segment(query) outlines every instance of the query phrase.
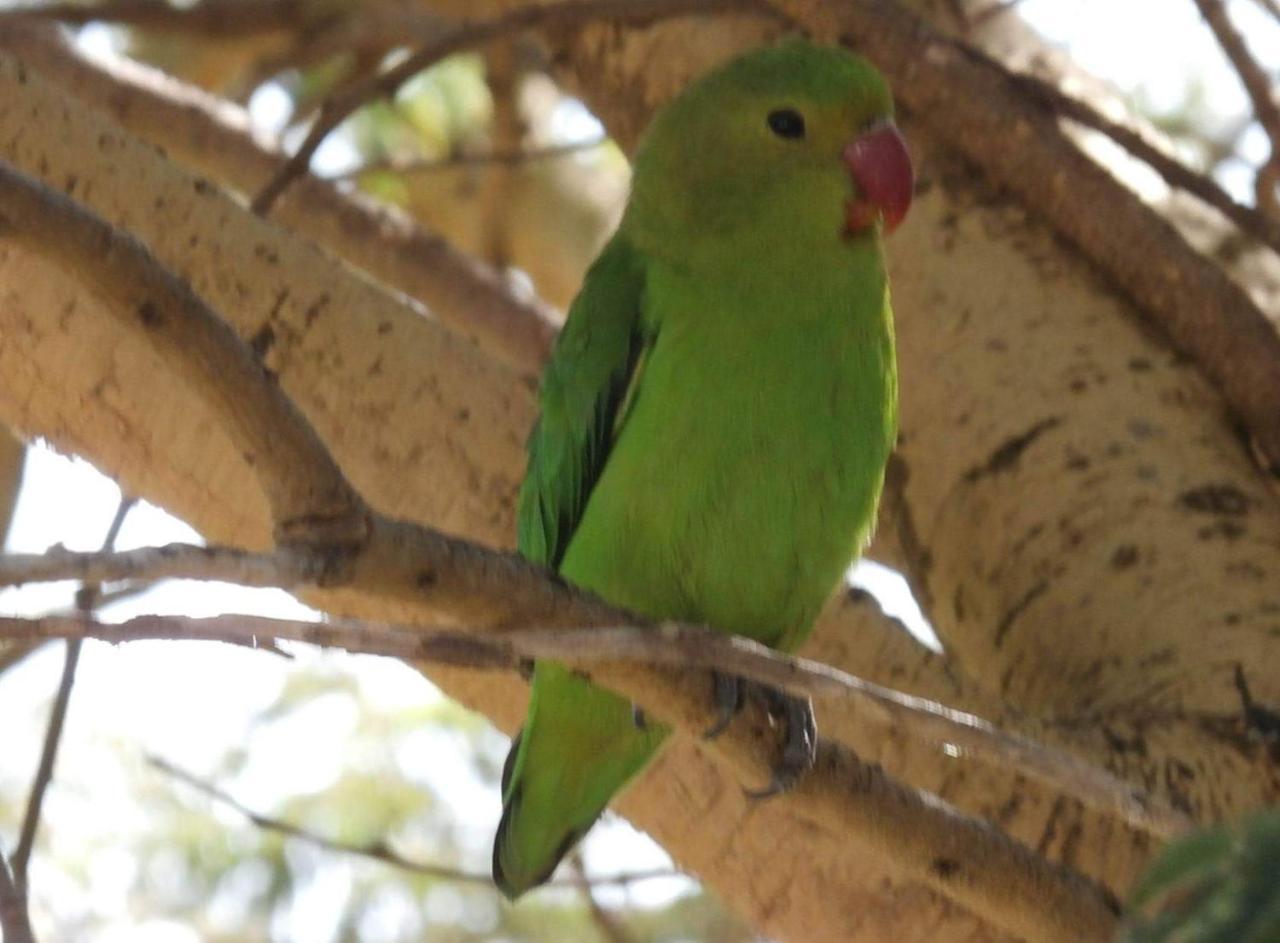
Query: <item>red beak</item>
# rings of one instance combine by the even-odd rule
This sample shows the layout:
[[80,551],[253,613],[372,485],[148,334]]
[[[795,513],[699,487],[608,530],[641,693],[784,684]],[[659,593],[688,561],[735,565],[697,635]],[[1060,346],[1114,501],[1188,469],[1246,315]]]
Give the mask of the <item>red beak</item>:
[[882,218],[885,232],[890,234],[906,216],[912,199],[914,180],[912,165],[904,140],[893,124],[885,122],[876,125],[853,140],[843,148],[842,157],[857,187],[858,195],[846,202],[846,229],[849,234],[859,233],[871,227],[877,218]]

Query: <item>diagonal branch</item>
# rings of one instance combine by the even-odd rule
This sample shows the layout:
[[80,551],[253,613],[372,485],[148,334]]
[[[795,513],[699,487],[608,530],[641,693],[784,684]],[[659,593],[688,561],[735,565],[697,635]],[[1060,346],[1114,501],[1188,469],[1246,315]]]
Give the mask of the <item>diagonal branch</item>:
[[34,943],[34,936],[30,923],[26,898],[16,884],[6,857],[0,851],[0,935],[6,943]]
[[519,7],[494,19],[463,24],[421,47],[402,62],[387,71],[357,83],[338,93],[325,103],[317,120],[304,141],[285,167],[258,193],[251,205],[255,212],[265,215],[292,181],[306,172],[313,155],[327,136],[361,106],[393,94],[410,78],[453,53],[485,43],[498,37],[531,29],[553,29],[579,26],[589,22],[607,20],[641,23],[682,15],[716,13],[726,11],[772,13],[771,8],[761,0],[561,0],[550,4]]
[[[349,843],[319,835],[298,825],[256,812],[242,803],[225,790],[159,757],[149,756],[146,761],[158,770],[236,811],[257,827],[301,840],[323,849],[366,858],[412,873],[454,882],[485,886],[496,891],[490,874],[464,871],[454,868],[417,861],[401,855],[381,840],[366,844]],[[681,877],[683,873],[667,868],[626,872],[614,876],[591,880],[592,885],[626,885],[659,878]],[[550,886],[572,884],[576,887],[577,882],[551,881]]]
[[1219,0],[1195,0],[1196,5],[1239,77],[1252,103],[1255,116],[1265,131],[1270,142],[1270,152],[1267,162],[1258,174],[1257,202],[1268,214],[1274,216],[1280,209],[1276,192],[1277,177],[1280,173],[1280,105],[1276,100],[1271,80],[1249,50],[1244,38],[1231,22],[1224,3]]
[[1224,215],[1242,231],[1280,253],[1280,222],[1236,201],[1209,176],[1192,170],[1151,143],[1136,129],[1107,118],[1086,103],[1063,92],[1054,85],[1028,74],[1015,74],[1016,79],[1028,93],[1051,107],[1064,117],[1102,133],[1148,165],[1170,186],[1188,192]]
[[248,463],[256,468],[274,515],[278,534],[286,539],[295,534],[324,535],[339,543],[360,535],[365,525],[363,504],[309,424],[262,365],[225,322],[212,312],[187,284],[164,269],[138,241],[116,229],[60,193],[0,162],[0,239],[13,240],[57,262],[111,302],[110,309],[120,322],[140,330],[171,363],[184,365],[186,378],[217,411]]
[[[50,714],[41,756],[30,793],[18,842],[11,861],[14,878],[19,888],[26,889],[28,863],[33,850],[45,794],[51,782],[71,694],[75,679],[82,643],[81,639],[68,639],[63,670]],[[120,529],[137,499],[122,496],[102,544],[102,552],[109,552],[114,548]],[[76,605],[82,617],[87,617],[92,611],[98,598],[100,588],[97,583],[85,582],[76,594]]]
[[[555,333],[556,314],[539,299],[517,297],[496,270],[462,253],[403,214],[308,174],[296,181],[274,212],[274,218],[392,287],[416,299],[453,330],[470,337],[527,375],[538,372]],[[172,157],[245,193],[251,193],[284,167],[285,157],[253,136],[244,110],[131,59],[88,58],[56,30],[37,23],[0,23],[0,45],[17,52],[25,62],[87,103],[103,111],[124,128],[163,147]]]

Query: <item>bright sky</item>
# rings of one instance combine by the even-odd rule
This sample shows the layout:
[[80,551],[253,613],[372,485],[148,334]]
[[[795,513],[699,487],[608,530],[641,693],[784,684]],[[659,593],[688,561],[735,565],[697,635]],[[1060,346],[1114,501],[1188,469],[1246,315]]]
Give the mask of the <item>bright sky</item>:
[[[278,694],[289,666],[269,655],[210,644],[105,646],[89,643],[85,648],[55,782],[46,805],[45,830],[57,846],[144,832],[147,818],[117,767],[114,751],[158,755],[203,774],[225,751],[241,744],[252,752],[246,775],[226,785],[246,804],[266,811],[290,793],[322,790],[339,775],[341,732],[352,723],[334,704],[322,704],[278,724],[250,729],[254,716]],[[1178,109],[1197,80],[1202,97],[1196,111],[1220,127],[1230,127],[1248,112],[1247,99],[1188,0],[1024,0],[1019,11],[1087,68],[1154,109]],[[96,549],[114,512],[119,490],[85,463],[37,447],[32,450],[8,550],[38,553],[57,541],[76,549]],[[50,648],[0,677],[0,757],[0,790],[20,796],[36,764],[48,702],[61,668],[61,652]],[[34,862],[32,878],[39,897],[63,926],[88,906],[117,918],[112,930],[98,940],[196,940],[193,933],[160,918],[141,928],[126,917],[118,883],[128,864],[108,854],[92,867],[94,893],[84,902]],[[201,615],[227,611],[305,617],[312,613],[281,592],[173,583],[108,612],[113,620],[144,611]],[[419,674],[395,662],[299,650],[300,664],[335,663],[354,673],[366,698],[390,708],[440,696]],[[468,765],[457,763],[412,764],[400,772],[435,786],[455,801],[457,814],[486,842],[500,812],[495,792],[478,788]],[[596,874],[664,865],[662,850],[625,824],[617,822],[597,831],[585,846],[588,865]],[[327,943],[332,933],[332,910],[345,899],[340,867],[305,894],[308,904],[282,919],[277,938],[304,943]],[[199,538],[186,526],[145,503],[132,512],[119,539],[122,548]],[[1273,71],[1280,66],[1280,27],[1251,0],[1230,3],[1256,52]],[[0,613],[33,614],[68,606],[72,587],[64,585],[0,592]],[[666,880],[600,894],[604,902],[663,903],[690,885]],[[279,124],[283,93],[270,87],[254,96],[253,111],[266,126]],[[1219,178],[1239,198],[1252,202],[1251,172],[1243,161],[1226,167]],[[594,136],[591,118],[569,105],[558,119],[566,138]],[[1242,157],[1255,166],[1267,156],[1266,138],[1255,128],[1244,138]],[[910,606],[909,596],[879,575],[865,578],[897,606]],[[321,157],[337,169],[351,159],[339,142]],[[0,821],[0,840],[11,849],[17,823]],[[228,828],[247,827],[234,816],[221,813]],[[455,741],[443,740],[432,749],[458,749]],[[101,49],[106,36],[95,32],[91,41]]]

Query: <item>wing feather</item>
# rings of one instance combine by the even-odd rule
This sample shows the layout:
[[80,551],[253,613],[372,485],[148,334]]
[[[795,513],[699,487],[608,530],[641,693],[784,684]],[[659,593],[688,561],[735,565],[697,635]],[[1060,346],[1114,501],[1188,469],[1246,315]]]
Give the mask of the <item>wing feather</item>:
[[592,265],[573,304],[544,374],[540,395],[541,413],[528,442],[529,460],[518,504],[518,548],[525,557],[550,567],[558,567],[616,438],[622,404],[631,399],[643,353],[652,339],[643,322],[644,269],[641,257],[619,236],[615,236]]

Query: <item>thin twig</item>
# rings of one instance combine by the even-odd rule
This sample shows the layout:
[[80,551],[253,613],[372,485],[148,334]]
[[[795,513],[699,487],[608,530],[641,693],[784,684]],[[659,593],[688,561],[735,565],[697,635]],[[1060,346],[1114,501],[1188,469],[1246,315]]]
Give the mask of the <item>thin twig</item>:
[[1027,92],[1067,118],[1104,134],[1154,170],[1171,186],[1188,192],[1223,214],[1243,232],[1280,253],[1280,222],[1236,201],[1207,175],[1192,170],[1148,141],[1136,129],[1111,120],[1086,103],[1063,92],[1054,85],[1032,75],[1016,74],[1016,80]]
[[1167,838],[1191,827],[1187,818],[1125,782],[1066,753],[997,728],[978,717],[880,686],[821,663],[775,652],[748,639],[729,636],[700,627],[666,623],[653,627],[601,627],[586,629],[516,629],[494,634],[345,620],[315,622],[236,615],[201,619],[145,615],[114,625],[48,617],[39,619],[0,618],[0,637],[24,639],[55,637],[92,637],[115,642],[143,639],[201,639],[244,643],[276,638],[410,660],[484,669],[520,670],[529,660],[548,659],[585,667],[601,662],[626,661],[681,668],[709,669],[744,677],[799,696],[853,701],[881,722],[940,745],[947,744],[976,759],[1024,774],[1119,816],[1133,826]]
[[1234,67],[1252,103],[1255,116],[1265,131],[1270,142],[1270,153],[1267,161],[1258,176],[1257,203],[1267,214],[1275,216],[1280,209],[1274,184],[1280,173],[1280,107],[1275,98],[1273,85],[1267,73],[1252,55],[1243,37],[1230,20],[1225,5],[1219,0],[1195,0],[1196,5],[1227,57]]
[[1280,0],[1256,0],[1266,11],[1271,13],[1276,19],[1280,20]]
[[683,15],[719,13],[727,10],[752,11],[777,16],[770,6],[757,0],[561,0],[555,3],[519,7],[493,19],[461,24],[437,39],[426,44],[388,71],[356,83],[337,93],[325,103],[315,124],[298,150],[279,173],[258,193],[251,205],[255,212],[265,215],[292,181],[305,173],[315,152],[328,134],[361,106],[393,94],[410,78],[453,53],[485,43],[498,37],[531,29],[552,29],[578,26],[595,21],[646,22]]
[[[371,859],[408,872],[455,882],[480,885],[496,890],[491,875],[417,861],[400,855],[383,841],[360,844],[345,842],[316,834],[301,826],[257,812],[246,806],[222,788],[158,756],[148,755],[146,759],[151,766],[236,811],[256,827],[298,839],[327,850]],[[667,868],[627,873],[593,880],[594,885],[625,885],[653,879],[681,877],[683,873]],[[577,882],[557,881],[551,885],[573,884]]]
[[10,870],[9,862],[0,850],[0,935],[5,943],[34,943],[34,936],[30,923],[26,896],[19,889]]
[[344,181],[360,177],[370,173],[382,172],[403,175],[431,174],[464,167],[511,166],[556,159],[596,149],[604,145],[608,139],[601,137],[583,141],[551,145],[537,148],[490,152],[475,154],[457,154],[442,158],[410,161],[401,161],[390,158],[370,162],[349,170],[324,178],[333,181]]
[[309,5],[301,0],[204,0],[192,5],[179,5],[163,0],[104,0],[96,5],[72,2],[23,5],[0,11],[0,19],[35,18],[52,20],[71,25],[105,22],[178,34],[222,38],[240,38],[297,27],[304,24]]
[[[13,877],[19,888],[25,893],[28,868],[39,825],[44,797],[51,783],[82,646],[82,639],[67,639],[63,669],[50,714],[38,767],[31,787],[18,842],[12,858]],[[135,498],[122,495],[101,546],[101,552],[109,552],[113,549],[123,523],[136,502]],[[82,619],[87,619],[92,614],[100,587],[98,583],[86,581],[76,596],[76,606]]]
[[603,907],[592,892],[592,883],[587,875],[581,848],[574,850],[569,860],[572,876],[570,880],[580,890],[595,925],[608,943],[630,943],[630,937],[614,916]]

